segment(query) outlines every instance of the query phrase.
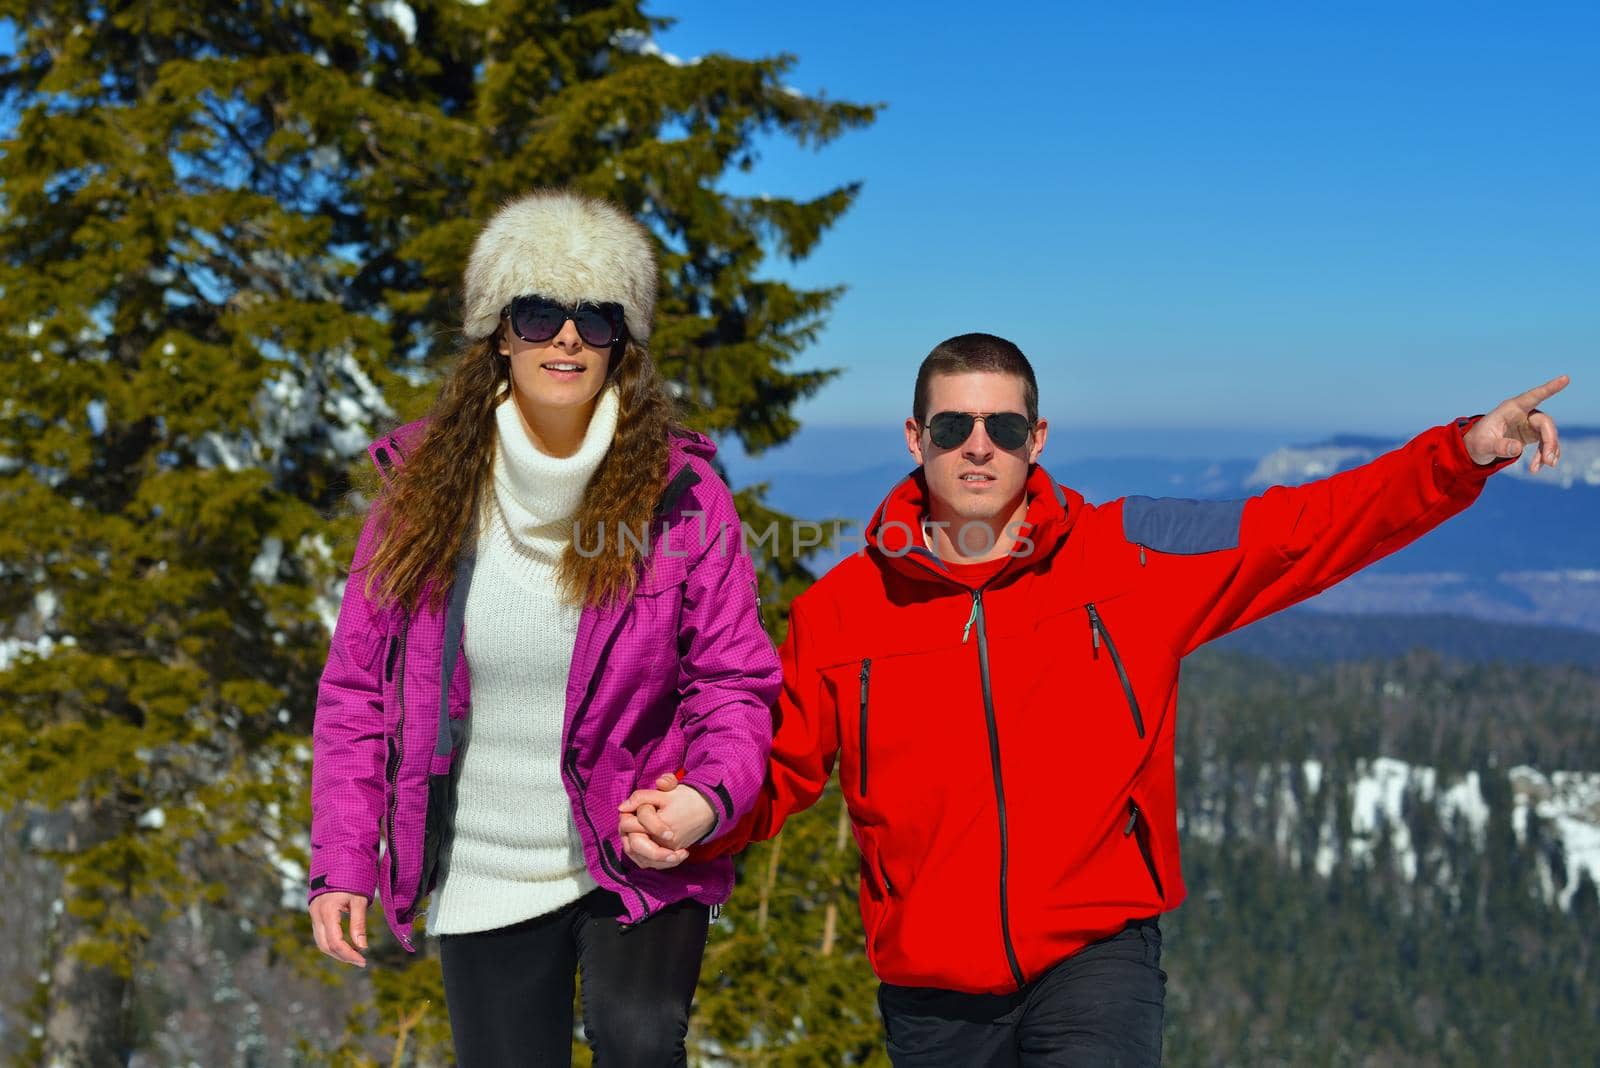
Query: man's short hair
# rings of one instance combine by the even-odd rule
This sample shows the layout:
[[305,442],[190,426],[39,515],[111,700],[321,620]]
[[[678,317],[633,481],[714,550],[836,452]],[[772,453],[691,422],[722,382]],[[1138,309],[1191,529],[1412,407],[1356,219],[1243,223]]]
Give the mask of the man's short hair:
[[1026,357],[1014,343],[994,335],[979,333],[969,333],[950,338],[937,345],[922,362],[916,380],[912,415],[918,423],[925,423],[928,416],[930,382],[935,375],[984,372],[1014,375],[1023,381],[1025,413],[1030,423],[1038,420],[1038,388],[1034,371]]

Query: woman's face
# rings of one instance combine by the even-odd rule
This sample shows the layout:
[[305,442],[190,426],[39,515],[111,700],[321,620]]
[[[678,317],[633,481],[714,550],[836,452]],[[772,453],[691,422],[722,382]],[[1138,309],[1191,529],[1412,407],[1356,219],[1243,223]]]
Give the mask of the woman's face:
[[561,410],[582,409],[592,406],[607,381],[610,348],[596,348],[584,342],[570,318],[554,337],[545,342],[528,342],[503,326],[498,343],[500,352],[508,358],[513,388],[522,403],[537,409]]

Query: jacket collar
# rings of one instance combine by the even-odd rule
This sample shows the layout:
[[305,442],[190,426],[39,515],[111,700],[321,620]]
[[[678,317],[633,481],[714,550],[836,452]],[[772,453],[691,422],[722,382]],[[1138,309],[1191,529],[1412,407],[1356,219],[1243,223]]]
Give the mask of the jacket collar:
[[[924,546],[920,528],[929,497],[924,474],[920,466],[894,487],[870,519],[864,537],[870,551],[892,569],[911,577],[956,582],[942,561]],[[1028,554],[1013,556],[991,583],[1031,567],[1050,557],[1068,537],[1084,506],[1083,496],[1052,479],[1043,467],[1034,464],[1023,487],[1027,503],[1021,532],[1033,545]]]

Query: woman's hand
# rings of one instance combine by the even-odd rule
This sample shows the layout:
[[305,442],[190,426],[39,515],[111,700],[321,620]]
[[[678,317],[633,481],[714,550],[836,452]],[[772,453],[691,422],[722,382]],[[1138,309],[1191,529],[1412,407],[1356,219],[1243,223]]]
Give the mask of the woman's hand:
[[[364,968],[368,962],[355,947],[367,948],[366,924],[367,898],[359,895],[337,891],[320,895],[312,901],[309,907],[316,944],[321,951],[337,960]],[[350,941],[345,940],[341,917],[345,912],[350,914]]]
[[662,870],[675,867],[688,858],[688,847],[703,838],[715,826],[716,816],[710,804],[695,788],[675,789],[679,784],[675,775],[667,774],[658,778],[655,790],[636,790],[619,808],[619,832],[623,839],[624,851],[638,866]]

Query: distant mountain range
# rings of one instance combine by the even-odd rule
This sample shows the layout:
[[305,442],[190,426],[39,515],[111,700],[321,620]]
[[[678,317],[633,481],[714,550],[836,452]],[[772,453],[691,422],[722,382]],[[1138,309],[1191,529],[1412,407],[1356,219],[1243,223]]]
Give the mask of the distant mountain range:
[[1463,615],[1352,613],[1325,611],[1313,602],[1307,607],[1299,607],[1274,615],[1212,643],[1213,647],[1264,657],[1284,664],[1303,665],[1370,660],[1400,656],[1422,647],[1451,658],[1474,663],[1494,661],[1543,664],[1572,664],[1600,670],[1600,632],[1572,627],[1531,624],[1503,627],[1486,625],[1486,620]]
[[[1530,477],[1523,463],[1492,478],[1476,505],[1409,547],[1306,604],[1310,610],[1348,615],[1385,614],[1471,617],[1511,626],[1538,624],[1600,632],[1600,427],[1564,427],[1561,466]],[[1133,494],[1213,499],[1251,496],[1274,484],[1295,485],[1357,466],[1402,443],[1397,439],[1342,434],[1313,444],[1280,447],[1257,457],[1116,455],[1116,442],[1097,441],[1094,458],[1055,449],[1059,436],[1053,437],[1043,460],[1053,476],[1098,503]],[[886,492],[913,467],[895,428],[808,428],[790,445],[758,459],[729,454],[724,459],[735,484],[768,483],[770,504],[790,514],[813,519],[835,518],[864,523]],[[1127,430],[1130,453],[1145,436]]]

